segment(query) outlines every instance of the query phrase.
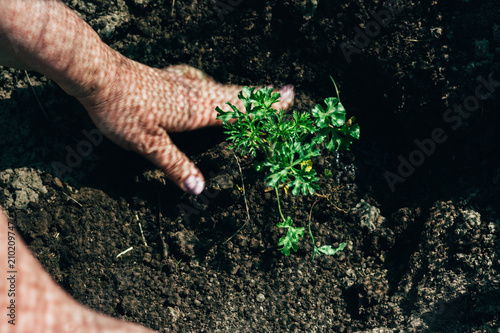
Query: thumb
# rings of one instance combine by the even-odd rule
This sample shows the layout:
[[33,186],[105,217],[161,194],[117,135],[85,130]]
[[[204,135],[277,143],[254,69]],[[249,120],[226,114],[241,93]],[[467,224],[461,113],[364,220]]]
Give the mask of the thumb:
[[154,148],[147,151],[139,147],[133,147],[132,149],[141,154],[161,169],[169,179],[183,190],[191,194],[199,195],[204,190],[205,184],[204,178],[201,172],[187,156],[176,147],[166,132],[164,132],[159,143],[154,145]]

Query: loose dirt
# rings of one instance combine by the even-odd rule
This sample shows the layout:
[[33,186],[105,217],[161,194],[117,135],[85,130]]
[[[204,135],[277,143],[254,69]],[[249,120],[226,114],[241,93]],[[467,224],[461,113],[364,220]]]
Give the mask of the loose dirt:
[[[329,77],[336,79],[347,114],[357,116],[363,138],[348,152],[324,156],[313,161],[320,174],[321,198],[312,210],[312,228],[319,245],[347,243],[345,250],[332,257],[319,256],[311,262],[311,243],[304,237],[299,251],[286,258],[277,251],[279,213],[273,192],[267,192],[262,177],[253,170],[251,159],[239,159],[243,174],[220,129],[207,129],[172,137],[197,164],[207,178],[207,190],[199,197],[182,194],[145,160],[104,140],[84,156],[78,154],[79,145],[95,127],[82,107],[50,81],[32,72],[30,77],[46,114],[38,106],[22,72],[4,68],[0,73],[0,200],[32,251],[56,281],[76,299],[95,310],[166,332],[499,332],[500,294],[499,198],[500,169],[498,153],[500,146],[498,85],[500,65],[500,7],[497,1],[337,1],[315,0],[253,1],[161,1],[155,0],[81,1],[67,1],[113,48],[136,60],[158,68],[186,62],[224,83],[294,85],[297,93],[294,109],[305,112],[335,93]],[[282,193],[283,211],[304,227],[315,197],[298,198]],[[250,219],[240,189],[244,181]]]

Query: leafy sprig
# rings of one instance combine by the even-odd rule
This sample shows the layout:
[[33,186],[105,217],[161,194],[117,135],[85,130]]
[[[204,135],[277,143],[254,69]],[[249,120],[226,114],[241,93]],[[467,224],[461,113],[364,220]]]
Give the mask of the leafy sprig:
[[346,112],[339,98],[335,97],[325,98],[326,110],[319,104],[313,108],[312,113],[316,121],[316,125],[318,128],[317,135],[313,140],[315,144],[320,144],[328,138],[325,148],[332,152],[336,150],[349,150],[349,147],[355,139],[359,139],[360,135],[360,129],[358,124],[352,122],[352,118],[346,122]]
[[[359,139],[360,133],[359,125],[355,123],[354,118],[346,120],[346,112],[338,96],[324,99],[326,108],[318,104],[313,109],[311,113],[299,113],[295,111],[288,115],[282,110],[273,109],[273,104],[279,101],[280,93],[274,93],[272,88],[264,88],[258,89],[244,86],[238,97],[244,106],[244,112],[229,102],[230,111],[225,111],[217,106],[218,118],[222,121],[228,135],[227,140],[231,142],[231,148],[237,151],[242,155],[248,154],[255,157],[264,156],[255,162],[255,169],[266,172],[265,183],[276,190],[280,214],[283,221],[277,224],[278,227],[287,229],[287,234],[279,240],[280,251],[285,255],[289,255],[291,250],[297,251],[298,243],[304,232],[304,228],[295,228],[290,217],[285,218],[281,212],[279,200],[278,188],[283,187],[291,191],[293,195],[310,195],[319,189],[317,173],[313,166],[312,159],[321,155],[321,144],[325,143],[325,148],[330,151],[342,149],[348,149],[354,140]],[[334,249],[330,246],[323,246],[318,249],[315,245],[313,256],[317,254],[324,254],[333,255],[344,247]]]

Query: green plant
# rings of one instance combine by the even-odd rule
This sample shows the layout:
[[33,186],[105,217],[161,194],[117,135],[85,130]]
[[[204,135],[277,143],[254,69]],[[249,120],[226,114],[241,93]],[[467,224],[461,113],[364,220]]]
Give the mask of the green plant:
[[[325,99],[326,109],[318,104],[313,109],[311,113],[299,113],[295,111],[288,115],[282,110],[277,110],[272,107],[274,103],[279,102],[280,93],[273,93],[273,88],[257,88],[244,87],[238,97],[243,103],[245,110],[241,111],[231,103],[227,102],[232,111],[224,111],[217,106],[218,118],[222,121],[228,135],[227,140],[231,142],[231,148],[243,155],[248,154],[258,158],[254,164],[256,170],[266,172],[265,181],[268,186],[275,189],[280,214],[283,221],[277,224],[278,227],[287,229],[286,235],[279,240],[280,251],[285,255],[289,255],[291,250],[296,252],[298,248],[298,242],[305,232],[303,227],[294,227],[292,219],[283,215],[281,209],[278,189],[283,188],[287,193],[290,189],[293,195],[310,195],[319,189],[317,173],[313,166],[312,159],[321,154],[321,143],[327,151],[348,149],[351,144],[355,139],[359,139],[360,132],[359,125],[354,122],[354,117],[346,121],[346,112],[338,96]],[[318,248],[314,246],[313,259],[315,254],[323,254],[332,255],[341,250],[325,246]],[[314,244],[311,230],[309,220],[309,233]]]

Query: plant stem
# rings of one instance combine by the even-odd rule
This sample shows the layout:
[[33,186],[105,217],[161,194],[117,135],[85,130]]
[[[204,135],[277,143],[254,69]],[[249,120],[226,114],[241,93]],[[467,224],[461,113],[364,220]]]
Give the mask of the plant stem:
[[236,160],[240,173],[241,180],[242,184],[242,192],[245,204],[247,216],[247,219],[241,227],[230,237],[223,242],[223,244],[227,243],[230,240],[244,228],[250,220],[249,206],[247,200],[246,196],[245,192],[246,193],[243,175],[240,163],[238,158],[236,154],[235,154],[233,150],[232,152]]
[[275,190],[277,198],[278,208],[279,208],[279,212],[284,222],[286,221],[286,220],[283,215],[281,209],[279,195],[278,191],[278,187],[276,186],[275,185]]
[[332,81],[335,88],[337,97],[340,102],[340,97],[338,89],[336,84],[333,78],[330,76],[331,81]]

